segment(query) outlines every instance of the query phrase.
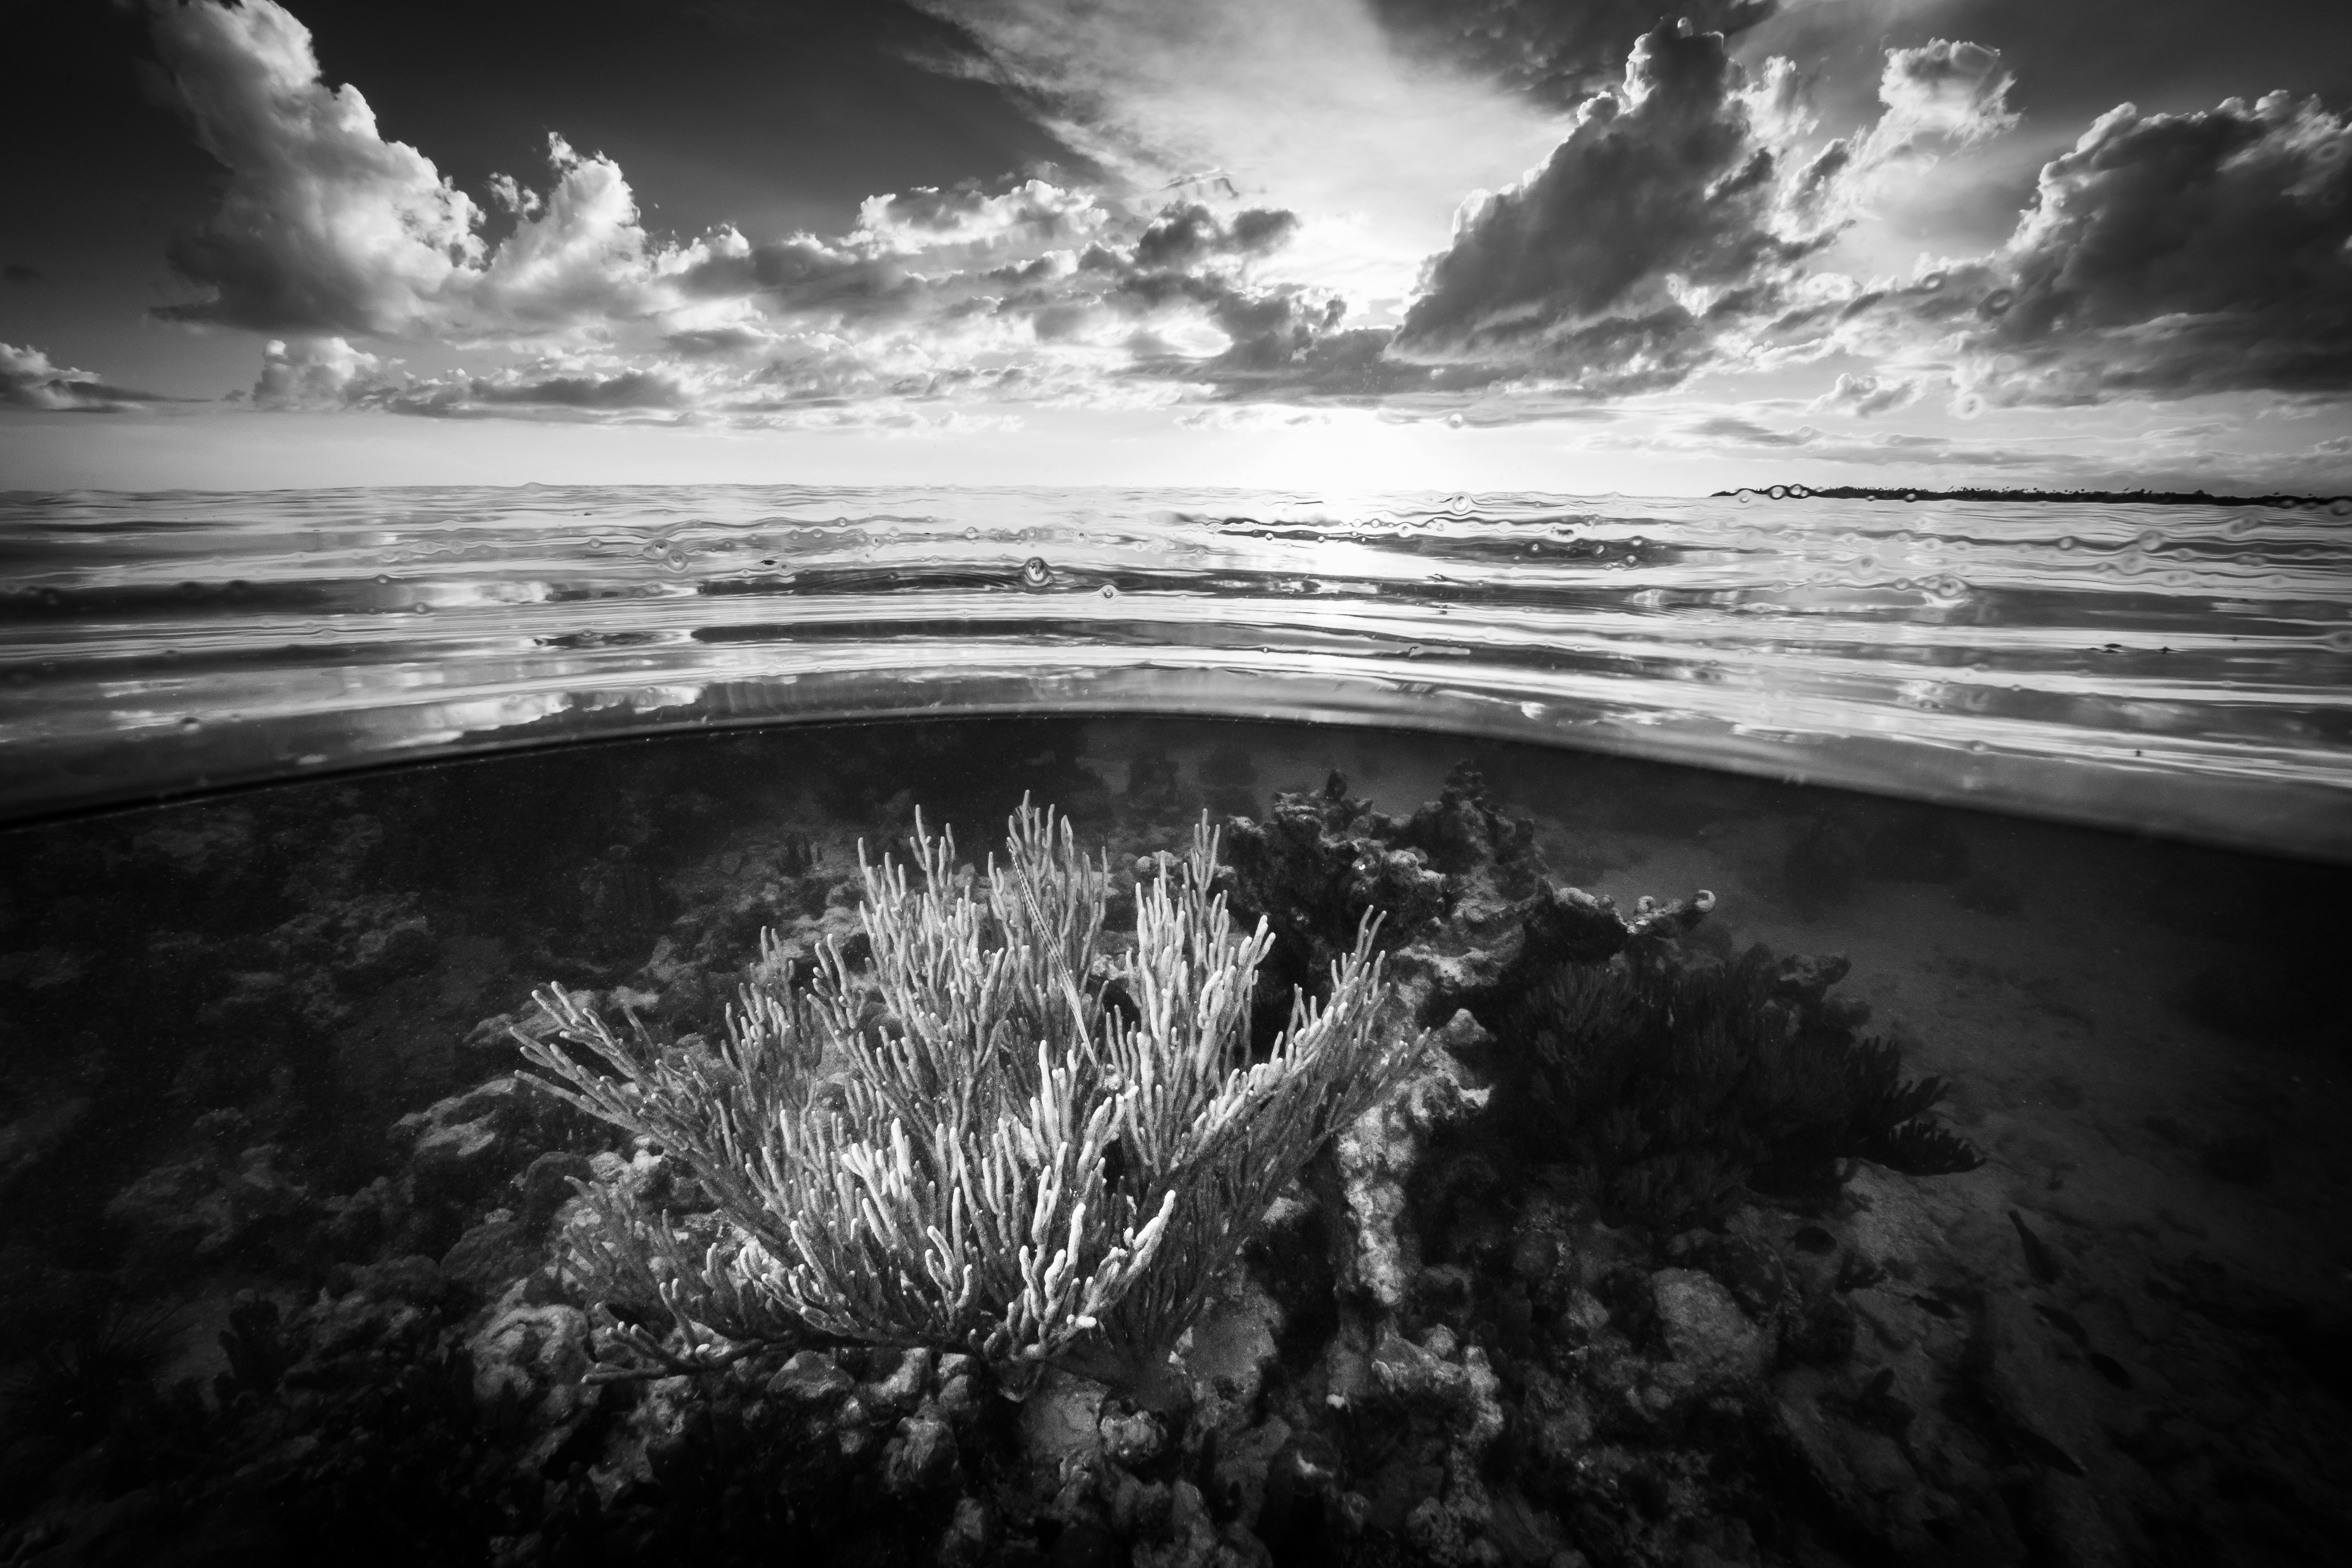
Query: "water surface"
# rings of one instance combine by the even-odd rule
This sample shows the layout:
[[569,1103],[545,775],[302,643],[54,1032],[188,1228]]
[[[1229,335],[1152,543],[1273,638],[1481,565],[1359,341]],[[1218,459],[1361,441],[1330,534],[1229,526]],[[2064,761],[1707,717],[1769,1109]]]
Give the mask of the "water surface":
[[1734,498],[1668,500],[1246,492],[523,487],[142,495],[16,493],[0,500],[0,742],[8,752],[0,810],[11,816],[367,763],[662,729],[929,712],[1160,711],[1373,722],[1537,741],[2164,832],[2297,855],[2351,858],[2352,509]]

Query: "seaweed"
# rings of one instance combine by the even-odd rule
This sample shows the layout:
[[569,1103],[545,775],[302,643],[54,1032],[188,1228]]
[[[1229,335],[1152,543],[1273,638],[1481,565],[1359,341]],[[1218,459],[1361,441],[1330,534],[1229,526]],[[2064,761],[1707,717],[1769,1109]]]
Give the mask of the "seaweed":
[[1787,1198],[1826,1196],[1841,1184],[1841,1163],[1863,1158],[1916,1176],[1963,1172],[1983,1163],[1975,1149],[1928,1115],[1949,1088],[1941,1078],[1906,1079],[1893,1042],[1854,1033],[1862,1009],[1826,994],[1846,971],[1844,960],[1781,959],[1759,943],[1728,962],[1691,954],[1668,942],[1642,942],[1601,963],[1560,963],[1502,1010],[1508,1093],[1496,1097],[1523,1151],[1538,1163],[1570,1163],[1612,1221],[1645,1223],[1664,1233],[1718,1221],[1749,1192]]

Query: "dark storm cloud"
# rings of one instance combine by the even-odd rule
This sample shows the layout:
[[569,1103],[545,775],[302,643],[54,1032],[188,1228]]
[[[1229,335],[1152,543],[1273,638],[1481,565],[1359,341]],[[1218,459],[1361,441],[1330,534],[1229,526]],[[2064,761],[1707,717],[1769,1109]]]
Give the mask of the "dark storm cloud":
[[1698,31],[1738,35],[1773,14],[1777,0],[1692,0],[1683,5],[1661,5],[1653,0],[1370,0],[1372,13],[1405,50],[1418,58],[1438,58],[1559,107],[1573,107],[1618,80],[1628,51],[1646,32],[1686,19]]
[[1416,358],[1507,361],[1623,391],[1674,384],[1712,356],[1719,336],[1773,308],[1789,265],[1822,247],[1829,236],[1782,233],[1779,158],[1752,125],[1740,73],[1718,36],[1657,30],[1640,39],[1626,67],[1626,96],[1595,99],[1541,169],[1521,184],[1491,198],[1459,223],[1452,247],[1431,262],[1395,342],[1399,352]]
[[47,412],[95,413],[128,412],[164,400],[153,395],[110,385],[93,373],[54,364],[39,348],[0,342],[0,405]]

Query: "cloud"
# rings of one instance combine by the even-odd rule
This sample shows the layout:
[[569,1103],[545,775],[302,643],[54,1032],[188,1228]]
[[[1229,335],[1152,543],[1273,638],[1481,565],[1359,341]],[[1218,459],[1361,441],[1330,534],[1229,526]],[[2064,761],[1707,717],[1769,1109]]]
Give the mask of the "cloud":
[[2042,168],[2035,198],[2000,258],[2011,283],[1985,300],[1994,321],[1975,338],[1989,394],[2057,401],[2126,391],[2161,396],[2252,387],[2294,391],[2352,392],[2352,116],[2331,116],[2317,100],[2271,94],[2251,105],[2235,99],[2197,114],[2146,115],[2126,104],[2100,118],[2069,153]]
[[[1120,195],[1221,195],[1298,214],[1301,221],[1284,258],[1294,278],[1359,302],[1402,300],[1423,257],[1445,242],[1447,216],[1465,191],[1512,180],[1558,141],[1558,109],[1489,75],[1446,66],[1440,51],[1412,44],[1360,0],[918,0],[923,9],[962,27],[979,51],[963,68],[1005,86],[1036,106],[1058,138],[1105,171],[1107,187]],[[1620,63],[1634,28],[1625,30],[1610,63]]]
[[688,396],[678,382],[656,371],[632,371],[612,375],[554,376],[541,380],[505,384],[475,381],[472,395],[479,402],[490,405],[523,405],[588,410],[677,409],[685,405]]
[[1139,267],[1188,267],[1220,256],[1260,257],[1283,247],[1300,226],[1297,214],[1282,210],[1253,208],[1235,214],[1230,222],[1223,221],[1208,207],[1197,202],[1174,205],[1145,229],[1134,247],[1134,259]]
[[1906,406],[1917,400],[1924,385],[1919,379],[1840,373],[1832,389],[1809,404],[1811,412],[1837,412],[1860,418]]
[[1812,426],[1800,426],[1791,430],[1778,430],[1737,416],[1717,416],[1688,422],[1675,427],[1670,436],[1696,439],[1705,443],[1773,447],[1810,447],[1819,441],[1822,434]]
[[372,110],[354,85],[331,90],[321,80],[309,30],[281,6],[267,0],[235,6],[199,0],[152,6],[152,31],[176,106],[189,118],[200,145],[229,171],[220,208],[197,229],[173,242],[169,257],[178,272],[212,291],[209,299],[161,310],[169,319],[278,330],[404,333],[425,322],[462,275],[482,264],[478,208],[415,148],[381,139]]
[[667,279],[702,259],[698,248],[650,246],[626,181],[611,160],[577,153],[558,135],[548,141],[552,187],[542,195],[503,175],[493,182],[494,195],[516,220],[512,233],[493,247],[482,237],[487,214],[415,147],[383,139],[359,88],[324,84],[309,29],[274,0],[228,5],[217,0],[151,0],[152,29],[172,100],[228,175],[217,211],[171,245],[170,262],[202,296],[156,310],[163,319],[299,334],[469,337],[544,334],[652,313],[667,300]]
[[357,350],[343,338],[306,336],[287,340],[271,340],[265,345],[261,373],[248,396],[255,406],[270,410],[333,408],[351,401],[354,389],[373,385],[383,363],[377,356]]
[[1516,363],[1599,390],[1623,392],[1674,384],[1718,354],[1746,326],[1777,309],[1796,262],[1824,246],[1830,234],[1791,228],[1781,153],[1757,134],[1742,74],[1718,35],[1658,30],[1635,44],[1619,92],[1591,100],[1545,164],[1515,187],[1465,205],[1451,247],[1430,261],[1395,344],[1408,358]]
[[1916,47],[1887,49],[1879,88],[1883,112],[1865,138],[1868,162],[1884,162],[1906,155],[1931,154],[1979,143],[2015,127],[2018,117],[2006,104],[2015,79],[2001,68],[2000,51],[1975,43],[1938,38]]
[[1735,36],[1774,14],[1777,0],[1697,0],[1677,6],[1644,0],[1370,0],[1370,10],[1405,52],[1417,58],[1443,58],[1459,68],[1483,75],[1549,105],[1570,109],[1613,85],[1635,40],[1663,23],[1685,17],[1696,30]]
[[782,240],[755,244],[730,229],[715,236],[694,263],[677,275],[685,296],[705,300],[752,299],[769,314],[825,317],[843,321],[877,321],[917,316],[953,293],[968,300],[1050,281],[1076,268],[1080,253],[1122,221],[1123,213],[1095,195],[1034,176],[992,188],[980,182],[869,197],[850,232],[828,238],[803,233]]
[[163,400],[152,395],[110,385],[93,373],[53,364],[42,350],[30,345],[21,347],[0,341],[0,405],[48,412],[108,413],[130,411]]
[[1834,314],[1841,341],[1862,353],[1934,342],[1955,355],[1961,405],[2090,403],[2125,396],[2170,398],[2248,389],[2319,395],[2352,393],[2352,117],[2332,115],[2317,101],[2277,94],[2186,114],[2145,114],[2126,103],[2100,117],[2071,151],[2043,165],[2034,200],[2000,251],[1932,267],[1909,284],[1876,286],[1843,303],[1784,317],[1781,331],[1802,334]]

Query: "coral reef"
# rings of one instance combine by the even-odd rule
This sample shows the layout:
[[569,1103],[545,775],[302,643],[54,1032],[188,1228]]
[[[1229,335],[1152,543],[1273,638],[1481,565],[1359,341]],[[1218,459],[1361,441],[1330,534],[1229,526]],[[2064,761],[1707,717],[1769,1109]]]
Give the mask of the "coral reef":
[[1916,1176],[1973,1170],[1982,1157],[1926,1114],[1948,1090],[1940,1079],[1904,1079],[1898,1050],[1884,1038],[1857,1038],[1854,1026],[1867,1011],[1828,995],[1848,967],[1843,959],[1780,958],[1759,943],[1728,962],[1656,940],[1637,943],[1601,964],[1562,964],[1497,1010],[1499,1115],[1531,1162],[1569,1166],[1613,1223],[1646,1223],[1664,1234],[1718,1221],[1751,1190],[1778,1196],[1833,1192],[1840,1161],[1865,1158]]
[[[1335,779],[1225,827],[1231,865],[1131,863],[1268,755],[1178,746],[1093,797],[1114,856],[1080,872],[1063,837],[1020,852],[1087,895],[1031,920],[1016,879],[919,865],[877,896],[848,849],[919,783],[961,779],[956,811],[1002,813],[1024,780],[1085,772],[1076,730],[1029,727],[1021,746],[864,738],[832,778],[799,748],[611,749],[530,764],[511,800],[460,770],[59,830],[0,895],[11,1109],[0,1146],[13,1222],[0,1247],[0,1561],[49,1563],[386,1561],[551,1568],[629,1563],[1335,1564],[1614,1568],[2332,1561],[2345,1534],[2346,1318],[2332,1298],[2258,1282],[2246,1239],[2158,1208],[2104,1214],[2083,1149],[2031,1147],[1989,1104],[2057,1093],[2049,1062],[2004,1083],[1938,1035],[1960,1121],[1995,1159],[1973,1175],[1916,1176],[1969,1157],[1842,990],[1843,962],[1737,952],[1723,922],[1781,917],[1770,853],[1706,874],[1732,894],[1626,906],[1559,884],[1532,832],[1466,768],[1417,812],[1381,813]],[[1110,1255],[1165,1205],[1171,1175],[1121,1123],[1092,1145],[1076,1113],[1041,1250],[1066,1249],[1078,1194],[1089,1205],[1058,1299],[987,1356],[1030,1272],[934,1344],[871,1343],[835,1330],[931,1330],[921,1209],[876,1208],[822,1294],[760,1294],[800,1262],[787,1225],[751,1269],[710,1146],[770,1141],[759,1105],[833,1109],[847,1181],[901,1198],[894,1116],[919,1171],[954,1088],[912,1075],[932,1023],[987,1015],[1049,1049],[982,1057],[990,1096],[1028,1105],[1063,1071],[1118,1100],[1111,1039],[1147,1034],[1149,952],[1181,925],[1231,978],[1211,1006],[1195,1118],[1240,1071],[1274,1089],[1291,994],[1353,962],[1391,986],[1318,1152],[1206,1179],[1227,1224],[1183,1244],[1181,1199],[1147,1267],[1176,1308],[1133,1342],[1178,1351],[1163,1396],[1080,1334],[1031,1369]],[[2219,1115],[2168,1079],[2166,1096],[2109,1117],[2146,1176],[2261,1215],[2309,1183],[2312,1142],[2282,1110],[2227,1099]],[[1579,809],[1642,830],[1571,849],[1580,867],[1707,865],[1654,841],[1738,821],[1745,787],[1701,778],[1664,794],[1594,763]],[[1958,870],[1930,831],[1875,836],[1851,809],[1855,891],[1944,907],[1934,889],[1858,885]],[[970,949],[877,941],[860,898],[923,927],[973,921],[1003,1010],[964,984]],[[593,1116],[511,1072],[516,1029],[563,1086],[626,1117]],[[2242,968],[2284,940],[2274,910],[2246,937],[2181,965]],[[2230,1002],[2306,1079],[2325,1017],[2288,1032]],[[998,905],[1087,962],[1023,967]],[[1310,1148],[1316,1120],[1278,1097],[1240,1121]],[[2014,921],[1971,921],[1969,933],[2006,939],[2081,889],[2053,878]],[[789,1058],[764,1101],[729,1076],[766,1051]],[[2068,1060],[2074,1102],[2101,1109],[2115,1089]],[[1256,1005],[1241,1006],[1235,951],[1255,952]],[[524,1006],[530,978],[551,975],[552,1015]],[[137,907],[150,929],[112,937],[109,912]],[[1918,1016],[1920,974],[1889,1005]],[[819,784],[855,821],[807,806]]]
[[1203,820],[1186,861],[1162,856],[1136,894],[1133,945],[1114,951],[1104,931],[1111,871],[1077,851],[1069,824],[1024,805],[982,888],[959,871],[952,837],[912,839],[919,887],[893,861],[865,865],[864,969],[829,942],[805,994],[780,976],[746,988],[717,1049],[634,1050],[559,988],[541,994],[556,1037],[517,1037],[545,1089],[677,1158],[710,1201],[718,1223],[687,1234],[619,1183],[586,1190],[595,1220],[574,1229],[579,1270],[621,1298],[656,1290],[682,1344],[666,1351],[640,1329],[638,1346],[672,1369],[732,1358],[751,1343],[831,1340],[968,1350],[1005,1369],[1023,1362],[1085,1365],[1137,1391],[1164,1381],[1167,1357],[1266,1205],[1323,1142],[1382,1096],[1412,1058],[1409,1037],[1374,1032],[1387,993],[1369,914],[1319,1001],[1294,994],[1289,1025],[1253,1064],[1245,1029],[1255,973],[1272,936],[1239,936],[1215,882],[1218,838]]

